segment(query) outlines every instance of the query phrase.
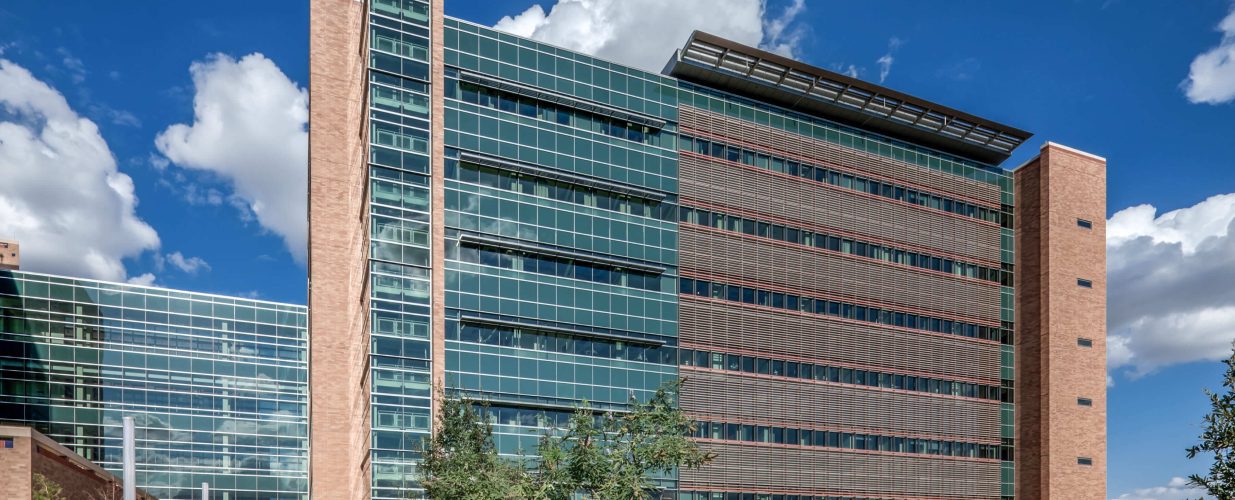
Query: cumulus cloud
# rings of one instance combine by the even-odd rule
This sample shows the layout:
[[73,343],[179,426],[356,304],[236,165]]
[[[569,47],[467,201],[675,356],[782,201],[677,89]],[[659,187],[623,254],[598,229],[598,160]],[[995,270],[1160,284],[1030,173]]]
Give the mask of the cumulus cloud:
[[494,27],[499,30],[553,44],[651,71],[659,71],[669,59],[674,49],[682,46],[692,31],[698,29],[749,45],[756,46],[791,57],[796,56],[798,45],[803,35],[803,27],[794,25],[794,20],[805,8],[805,0],[794,0],[778,14],[770,13],[766,0],[680,0],[672,2],[657,0],[558,0],[547,13],[538,3],[518,15],[503,17]]
[[1217,28],[1223,35],[1217,46],[1197,56],[1191,64],[1188,78],[1182,83],[1187,97],[1192,103],[1221,104],[1235,100],[1235,8],[1219,24]]
[[1222,359],[1230,355],[1235,337],[1235,286],[1235,242],[1231,228],[1235,215],[1235,194],[1225,194],[1212,197],[1193,206],[1161,214],[1151,205],[1134,206],[1116,213],[1108,222],[1108,368],[1136,377],[1173,364]]
[[15,63],[0,58],[0,180],[0,237],[18,239],[23,249],[22,266],[29,270],[117,281],[124,281],[128,275],[122,260],[159,247],[159,238],[155,230],[136,215],[135,208],[138,202],[131,177],[118,171],[116,160],[94,122],[80,116],[71,108],[62,94]]
[[231,192],[226,195],[197,187],[193,197],[209,204],[219,204],[226,198],[241,209],[241,216],[254,219],[264,228],[280,236],[293,257],[303,263],[306,254],[307,236],[306,194],[307,188],[307,92],[292,81],[270,60],[257,52],[237,60],[218,53],[191,65],[190,70],[195,88],[193,124],[173,124],[156,137],[155,144],[162,156],[179,167],[204,173],[227,183]]
[[1204,498],[1204,490],[1190,486],[1187,479],[1180,477],[1173,477],[1166,486],[1137,489],[1132,492],[1123,494],[1111,500],[1186,500]]

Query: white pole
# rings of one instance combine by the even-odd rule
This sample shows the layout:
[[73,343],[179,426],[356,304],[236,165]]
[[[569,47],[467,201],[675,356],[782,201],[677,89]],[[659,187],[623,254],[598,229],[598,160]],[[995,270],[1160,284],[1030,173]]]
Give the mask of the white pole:
[[202,499],[207,500],[209,499],[209,486],[207,482],[203,482],[201,485]]
[[136,500],[136,494],[135,439],[135,426],[133,417],[127,415],[123,420],[123,493],[124,500]]

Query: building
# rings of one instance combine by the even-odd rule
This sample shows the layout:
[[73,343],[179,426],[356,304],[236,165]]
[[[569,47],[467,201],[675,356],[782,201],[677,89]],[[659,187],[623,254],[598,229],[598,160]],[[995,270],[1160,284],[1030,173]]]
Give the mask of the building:
[[[310,259],[311,450],[310,492],[324,498],[400,498],[415,490],[414,462],[431,425],[435,386],[491,401],[499,451],[530,450],[540,430],[584,400],[597,407],[620,409],[631,395],[643,398],[665,380],[686,377],[680,406],[700,423],[696,439],[719,457],[703,469],[664,479],[678,499],[994,499],[1105,496],[1103,333],[1103,161],[1053,145],[1015,174],[1000,166],[1031,135],[1016,128],[703,33],[695,33],[657,75],[443,16],[441,0],[316,0],[311,3]],[[1088,220],[1090,233],[1066,233],[1061,221]],[[1022,291],[1014,277],[1020,264],[1035,270]],[[1048,313],[1074,307],[1071,318]],[[1029,313],[1017,301],[1035,301]]]
[[0,240],[0,270],[15,270],[20,268],[20,248],[17,242],[13,241],[6,241]]
[[202,483],[208,483],[215,499],[306,499],[308,462],[308,398],[306,310],[301,306],[16,271],[0,271],[0,422],[31,426],[80,456],[117,475],[121,471],[122,417],[132,415],[137,425],[137,486],[159,498],[198,498]]
[[[0,476],[6,479],[0,491],[4,498],[20,499],[33,498],[33,494],[46,483],[59,488],[65,500],[118,500],[123,498],[123,484],[121,479],[37,431],[25,426],[0,425]],[[154,497],[138,489],[138,498],[142,500],[154,500]]]
[[1058,499],[1090,498],[1105,492],[1106,436],[1106,322],[1106,268],[1105,264],[1106,162],[1103,158],[1054,143],[1043,144],[1039,155],[1015,170],[1017,208],[1016,261],[1019,277],[1016,290],[1017,354],[1017,435],[1016,462],[1017,492],[1024,498]]

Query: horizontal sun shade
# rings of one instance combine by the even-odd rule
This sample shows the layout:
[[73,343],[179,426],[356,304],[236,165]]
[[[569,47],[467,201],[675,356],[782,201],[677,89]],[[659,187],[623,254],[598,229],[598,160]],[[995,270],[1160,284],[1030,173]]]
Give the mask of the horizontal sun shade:
[[495,168],[501,170],[513,171],[565,182],[656,201],[663,200],[666,194],[663,193],[605,179],[571,173],[555,169],[478,154],[467,152],[459,152],[459,159],[464,162]]
[[628,342],[634,344],[662,346],[666,345],[664,341],[653,339],[604,333],[578,329],[549,326],[532,323],[488,318],[478,316],[464,315],[459,318],[464,323],[524,329],[564,334],[575,336],[595,338]]
[[986,162],[1002,162],[1032,134],[904,94],[881,86],[815,67],[696,30],[666,68],[672,76],[768,101],[799,111],[846,123]]
[[459,236],[460,243],[523,251],[529,253],[554,256],[568,259],[595,263],[622,269],[628,269],[658,274],[665,272],[665,268],[633,261],[587,254],[572,251],[505,239],[496,238],[469,233],[464,233]]
[[460,71],[459,78],[463,81],[516,94],[535,99],[573,108],[600,115],[606,116],[631,123],[643,125],[658,130],[667,126],[665,121],[654,117],[628,112],[601,104],[556,93],[532,88],[512,82],[488,77],[465,71]]

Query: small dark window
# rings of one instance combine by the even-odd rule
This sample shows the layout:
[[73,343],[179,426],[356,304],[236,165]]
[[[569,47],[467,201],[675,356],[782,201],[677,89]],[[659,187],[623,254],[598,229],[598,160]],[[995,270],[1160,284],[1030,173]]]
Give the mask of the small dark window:
[[1087,398],[1082,398],[1078,397],[1077,402],[1078,406],[1084,406],[1088,407],[1092,406],[1093,403],[1091,399]]
[[1077,285],[1084,288],[1092,288],[1093,284],[1091,280],[1082,279],[1078,278],[1077,281]]
[[1078,338],[1077,341],[1078,346],[1085,347],[1092,347],[1093,343],[1091,339],[1085,338]]
[[1088,220],[1077,218],[1077,226],[1086,229],[1092,229],[1092,222]]
[[1076,462],[1080,465],[1085,466],[1090,466],[1094,463],[1093,462],[1092,458],[1086,457],[1078,457]]
[[14,439],[10,437],[0,437],[0,448],[10,449],[14,447]]

